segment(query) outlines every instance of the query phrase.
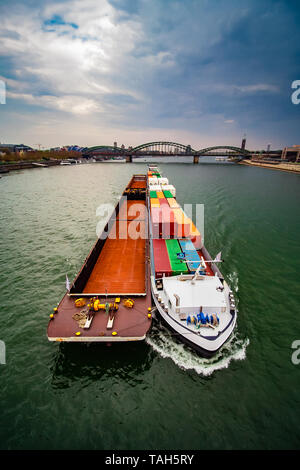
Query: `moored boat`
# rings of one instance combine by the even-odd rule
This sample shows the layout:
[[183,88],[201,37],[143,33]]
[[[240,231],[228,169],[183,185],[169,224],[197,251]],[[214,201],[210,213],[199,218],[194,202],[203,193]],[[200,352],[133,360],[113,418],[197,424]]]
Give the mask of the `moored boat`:
[[150,276],[148,230],[148,213],[146,193],[147,180],[145,175],[134,175],[125,189],[113,212],[75,279],[70,285],[67,284],[67,291],[58,305],[50,316],[47,333],[48,339],[52,341],[79,342],[110,342],[138,341],[144,339],[151,326],[151,299]]
[[167,178],[163,178],[157,167],[151,165],[148,172],[149,226],[151,273],[151,287],[153,300],[161,317],[177,338],[204,356],[211,357],[228,341],[235,327],[237,315],[237,310],[233,293],[218,267],[218,263],[222,261],[220,252],[213,260],[203,243],[201,235],[194,223],[185,213],[176,199],[176,188],[170,184]]

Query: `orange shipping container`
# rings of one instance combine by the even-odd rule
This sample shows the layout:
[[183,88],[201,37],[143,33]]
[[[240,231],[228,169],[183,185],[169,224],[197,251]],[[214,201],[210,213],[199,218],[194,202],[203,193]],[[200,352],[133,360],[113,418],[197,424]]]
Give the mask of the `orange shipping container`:
[[150,201],[151,207],[160,207],[160,203],[158,198],[151,198]]
[[180,237],[188,237],[190,233],[190,220],[186,215],[181,208],[176,208],[172,209],[173,212],[174,213],[177,224],[177,236]]

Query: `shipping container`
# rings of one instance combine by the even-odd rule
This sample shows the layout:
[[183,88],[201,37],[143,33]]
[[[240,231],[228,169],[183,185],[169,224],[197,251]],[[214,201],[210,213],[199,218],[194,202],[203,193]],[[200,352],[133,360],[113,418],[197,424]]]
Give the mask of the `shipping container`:
[[162,199],[164,199],[165,195],[164,197],[164,192],[162,191],[158,191],[156,192],[157,194],[157,198]]
[[163,193],[166,198],[173,198],[173,194],[168,190],[164,190]]
[[167,198],[167,201],[170,207],[173,208],[180,208],[180,206],[176,200],[176,199],[172,197],[173,198]]
[[161,237],[166,239],[171,238],[173,238],[177,236],[177,223],[173,212],[168,205],[169,204],[163,204],[162,206],[161,204],[162,216],[162,217]]
[[151,208],[154,207],[158,208],[160,207],[160,203],[158,198],[153,198],[151,199],[150,200],[150,204]]
[[161,191],[161,186],[157,184],[153,185],[152,185],[148,188],[152,191]]
[[[193,273],[197,270],[201,261],[200,257],[194,245],[190,240],[186,239],[187,240],[179,240],[179,243],[182,250],[185,256],[186,261],[190,272]],[[205,270],[204,269],[201,273],[201,274],[205,274]]]
[[162,212],[160,208],[158,207],[151,207],[151,221],[153,238],[160,238],[160,236],[162,229]]
[[150,198],[157,198],[157,192],[152,190],[150,190]]
[[165,238],[163,239],[173,238],[177,236],[177,223],[174,215],[172,211],[168,205],[163,204],[159,207],[151,206],[151,218],[153,237],[156,238]]
[[178,240],[178,241],[183,252],[192,251],[196,251],[195,248],[195,247],[191,241],[192,240],[186,239],[180,239],[182,240]]
[[171,192],[172,196],[172,197],[176,197],[176,190],[174,186],[172,185],[163,185],[163,190],[166,191],[167,191],[167,190]]
[[152,241],[153,245],[153,252],[155,271],[155,277],[160,278],[164,276],[171,276],[172,272],[165,240],[161,239],[156,239]]
[[201,235],[199,231],[191,219],[190,220],[190,232],[189,237],[197,249],[201,249],[203,245]]
[[178,227],[177,236],[180,237],[188,237],[190,233],[190,220],[185,214],[181,208],[175,208],[171,210],[173,210]]
[[185,261],[181,261],[178,257],[177,254],[182,253],[181,250],[178,240],[174,239],[167,239],[166,242],[167,249],[170,263],[172,270],[173,275],[178,275],[182,273],[187,273],[188,269],[187,265]]
[[151,176],[153,177],[149,177],[148,180],[150,186],[155,185],[159,184],[158,183],[158,178],[155,176]]
[[159,198],[160,204],[162,206],[164,205],[168,207],[169,209],[169,205],[166,198],[162,197],[163,198]]
[[158,183],[162,185],[168,185],[169,183],[168,179],[164,177],[160,177],[159,179],[158,177]]

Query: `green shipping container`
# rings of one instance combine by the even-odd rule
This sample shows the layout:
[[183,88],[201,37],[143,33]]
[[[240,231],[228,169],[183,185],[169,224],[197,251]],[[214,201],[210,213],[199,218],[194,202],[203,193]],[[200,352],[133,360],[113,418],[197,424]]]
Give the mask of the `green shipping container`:
[[157,198],[157,194],[156,191],[150,191],[150,198]]
[[177,240],[175,239],[167,239],[166,242],[167,249],[170,263],[173,275],[178,275],[182,273],[189,273],[188,268],[185,262],[183,262],[177,258],[177,253],[181,253],[181,249],[179,244]]
[[155,176],[160,177],[162,176],[158,173],[153,173],[152,176]]
[[168,190],[164,190],[163,192],[165,197],[168,198],[172,198],[174,197],[170,191]]

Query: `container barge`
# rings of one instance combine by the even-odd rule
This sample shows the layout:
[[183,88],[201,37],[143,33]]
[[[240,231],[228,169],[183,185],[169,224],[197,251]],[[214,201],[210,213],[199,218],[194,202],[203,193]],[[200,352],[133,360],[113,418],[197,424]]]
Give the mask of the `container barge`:
[[203,244],[201,235],[194,223],[185,213],[176,198],[176,188],[170,184],[167,178],[163,178],[157,167],[151,165],[147,174],[148,186],[149,226],[151,275],[151,287],[153,300],[162,320],[166,323],[176,338],[185,343],[203,356],[210,357],[214,355],[230,337],[236,324],[237,312],[234,295],[219,269],[218,264],[221,260],[220,253],[214,261]]
[[125,189],[113,213],[104,228],[103,232],[97,240],[72,284],[68,286],[67,291],[58,305],[50,315],[47,331],[49,341],[82,342],[114,342],[137,341],[145,339],[151,325],[151,300],[148,223],[147,175],[134,175]]

